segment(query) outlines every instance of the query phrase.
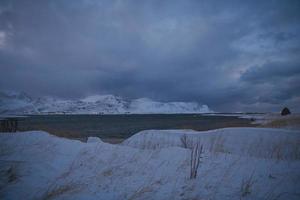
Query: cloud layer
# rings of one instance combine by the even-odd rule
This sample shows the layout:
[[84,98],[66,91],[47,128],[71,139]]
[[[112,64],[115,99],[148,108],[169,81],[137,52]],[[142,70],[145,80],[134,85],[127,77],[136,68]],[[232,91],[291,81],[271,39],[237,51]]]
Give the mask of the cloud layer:
[[284,105],[300,112],[300,24],[300,1],[228,1],[224,2],[216,1],[103,1],[89,0],[71,1],[12,1],[6,0],[0,2],[0,89],[25,91],[38,96],[44,95],[68,98],[77,98],[92,94],[115,94],[130,98],[146,97],[166,101],[196,101],[207,105],[218,111],[276,111]]

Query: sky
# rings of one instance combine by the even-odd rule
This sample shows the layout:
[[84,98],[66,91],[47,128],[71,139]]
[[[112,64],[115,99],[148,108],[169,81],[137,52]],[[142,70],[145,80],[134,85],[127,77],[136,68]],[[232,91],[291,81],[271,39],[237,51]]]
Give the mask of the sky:
[[112,94],[131,99],[145,97],[160,101],[193,101],[208,105],[213,111],[228,112],[277,112],[285,106],[296,112],[300,112],[300,0],[261,1],[167,0],[138,1],[134,0],[74,0],[35,0],[0,0],[0,90],[23,91],[35,96],[50,96],[68,99],[74,99],[96,94]]

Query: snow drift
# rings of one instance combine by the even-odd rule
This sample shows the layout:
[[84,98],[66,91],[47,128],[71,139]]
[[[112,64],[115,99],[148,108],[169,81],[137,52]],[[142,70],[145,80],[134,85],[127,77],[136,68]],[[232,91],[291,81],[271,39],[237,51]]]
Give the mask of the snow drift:
[[[68,199],[223,199],[299,199],[300,181],[300,173],[299,146],[288,147],[289,142],[293,141],[299,144],[300,138],[299,132],[283,130],[248,128],[232,128],[201,132],[179,130],[165,131],[147,131],[141,132],[125,141],[122,145],[113,145],[105,143],[96,138],[90,138],[87,144],[79,141],[60,138],[39,131],[0,134],[0,199],[7,199]],[[189,140],[189,144],[200,141],[206,146],[199,168],[197,179],[189,179],[191,149],[187,146],[183,148],[181,137],[186,136]],[[285,141],[280,149],[284,152],[284,156],[278,157],[267,154],[259,154],[258,151],[263,151],[277,144],[280,140]],[[208,146],[214,137],[223,137],[223,148],[212,149]],[[260,142],[260,136],[264,142]],[[255,148],[260,148],[256,152]]]
[[183,131],[181,130],[147,130],[139,132],[123,142],[124,145],[142,149],[156,149],[170,147],[181,147],[192,148],[197,143],[203,145],[205,150],[213,153],[220,152],[246,156],[251,156],[263,158],[278,159],[289,159],[296,160],[300,159],[300,140],[299,131],[294,131],[281,129],[261,128],[225,128],[221,129],[211,130],[202,132],[190,130]]

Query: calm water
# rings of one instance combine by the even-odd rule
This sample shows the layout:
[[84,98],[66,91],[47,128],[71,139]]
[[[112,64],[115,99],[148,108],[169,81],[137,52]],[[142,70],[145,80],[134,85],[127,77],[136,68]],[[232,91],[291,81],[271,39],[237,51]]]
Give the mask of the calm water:
[[161,115],[155,114],[151,115],[146,115],[35,115],[24,118],[19,122],[19,129],[23,131],[30,130],[43,130],[59,136],[74,138],[85,138],[89,136],[97,136],[101,138],[118,138],[122,139],[127,138],[136,133],[142,130],[151,129],[183,129],[206,130],[226,127],[243,126],[254,126],[250,124],[250,120],[244,119],[240,119],[236,117],[212,116],[205,116],[198,114],[165,114]]

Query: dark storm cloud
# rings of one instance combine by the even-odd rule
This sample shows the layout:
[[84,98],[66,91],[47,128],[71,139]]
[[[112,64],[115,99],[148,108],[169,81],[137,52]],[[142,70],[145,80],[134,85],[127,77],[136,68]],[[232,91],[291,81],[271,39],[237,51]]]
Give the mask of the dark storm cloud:
[[167,101],[179,100],[192,101],[208,104],[212,109],[220,111],[273,111],[286,104],[296,110],[300,102],[299,83],[300,26],[299,1],[225,1],[97,1],[93,0],[67,1],[15,1],[3,0],[0,5],[0,89],[26,91],[35,95],[50,95],[68,98],[75,98],[96,93],[109,93],[131,98],[146,97]]
[[265,64],[261,66],[256,66],[252,67],[244,73],[241,75],[241,80],[245,85],[248,89],[250,83],[255,89],[254,93],[256,94],[253,102],[259,102],[279,104],[290,99],[300,97],[300,62],[270,62]]
[[300,77],[300,62],[296,63],[290,62],[272,62],[268,63],[263,64],[265,65],[260,66],[256,66],[249,68],[246,72],[242,74],[241,79],[242,80],[253,83],[275,82],[280,81],[283,79],[289,79],[295,77]]

